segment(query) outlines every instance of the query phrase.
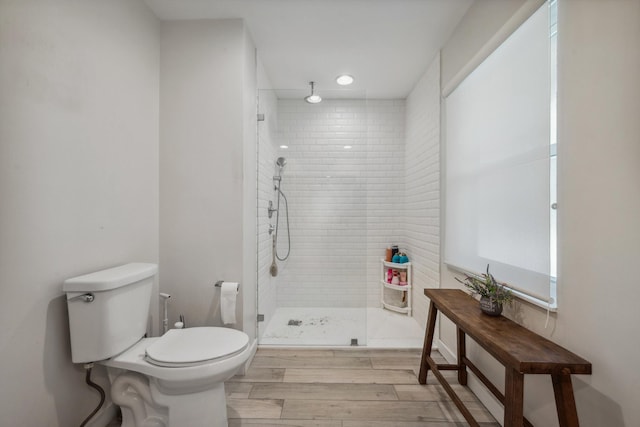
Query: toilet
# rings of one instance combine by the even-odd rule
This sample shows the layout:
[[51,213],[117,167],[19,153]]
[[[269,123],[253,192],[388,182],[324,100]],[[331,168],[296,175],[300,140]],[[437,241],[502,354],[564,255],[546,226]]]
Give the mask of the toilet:
[[106,366],[111,383],[111,396],[114,403],[121,407],[124,427],[227,427],[227,420],[224,381],[232,377],[250,357],[249,337],[242,331],[219,327],[199,327],[170,330],[161,337],[145,338],[148,320],[152,288],[158,265],[146,263],[132,263],[66,280],[63,285],[68,307],[72,357],[74,363],[97,363]]

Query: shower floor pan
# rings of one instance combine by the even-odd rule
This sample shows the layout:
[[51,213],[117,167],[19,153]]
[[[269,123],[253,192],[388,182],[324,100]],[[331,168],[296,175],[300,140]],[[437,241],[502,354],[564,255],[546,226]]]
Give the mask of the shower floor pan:
[[[290,347],[303,346],[350,346],[353,339],[357,339],[358,344],[370,348],[422,348],[424,337],[424,329],[411,317],[379,308],[278,308],[270,321],[265,325],[261,323],[261,336],[259,341],[260,345],[286,346]],[[363,324],[366,315],[366,332]]]

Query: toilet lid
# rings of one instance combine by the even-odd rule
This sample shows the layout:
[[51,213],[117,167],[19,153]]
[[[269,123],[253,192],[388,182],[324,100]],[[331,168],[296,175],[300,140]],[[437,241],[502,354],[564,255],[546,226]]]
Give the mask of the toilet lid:
[[215,359],[230,356],[245,349],[249,341],[247,334],[243,332],[228,328],[216,327],[196,327],[183,329],[171,329],[146,349],[146,360],[150,363],[161,366],[188,366],[198,364]]

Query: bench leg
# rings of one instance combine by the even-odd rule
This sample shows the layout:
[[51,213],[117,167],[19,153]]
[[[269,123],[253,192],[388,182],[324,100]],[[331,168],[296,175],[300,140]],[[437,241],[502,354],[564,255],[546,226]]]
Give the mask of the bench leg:
[[427,360],[431,353],[432,345],[434,336],[435,326],[437,314],[437,309],[434,303],[430,302],[427,324],[427,328],[425,332],[425,339],[423,348],[419,375],[418,379],[420,384],[426,384],[426,380],[429,367]]
[[504,413],[504,427],[523,427],[523,393],[524,375],[521,373],[511,368],[505,368],[505,390]]
[[466,366],[464,360],[466,356],[466,342],[465,338],[467,334],[458,327],[457,328],[457,354],[458,376],[458,381],[460,385],[467,385],[467,375]]
[[561,373],[559,374],[552,374],[552,380],[559,422],[560,427],[578,427],[579,423],[577,414],[570,373]]

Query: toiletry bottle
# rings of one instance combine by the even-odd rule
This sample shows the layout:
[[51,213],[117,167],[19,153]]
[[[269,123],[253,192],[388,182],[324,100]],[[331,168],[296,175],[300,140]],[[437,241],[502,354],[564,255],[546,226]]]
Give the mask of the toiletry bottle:
[[391,246],[392,252],[392,257],[396,255],[397,254],[399,250],[398,245],[393,245]]
[[400,280],[399,284],[402,285],[407,285],[407,271],[405,270],[401,271],[400,272]]
[[399,280],[399,275],[398,271],[393,270],[393,277],[391,283],[391,284],[395,285],[399,285],[400,279]]

